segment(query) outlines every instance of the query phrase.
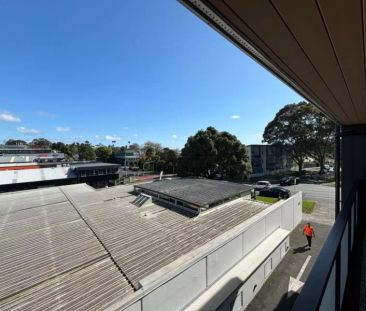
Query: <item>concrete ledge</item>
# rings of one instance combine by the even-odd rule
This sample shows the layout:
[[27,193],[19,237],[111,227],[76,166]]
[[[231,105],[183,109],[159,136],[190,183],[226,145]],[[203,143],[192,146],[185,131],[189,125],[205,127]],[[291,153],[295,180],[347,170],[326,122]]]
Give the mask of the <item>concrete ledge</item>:
[[[278,229],[262,242],[243,259],[230,270],[222,277],[218,280],[197,299],[184,310],[189,310],[193,311],[205,309],[206,310],[215,310],[233,291],[247,280],[255,271],[278,247],[289,235],[290,231],[282,229]],[[231,280],[235,280],[235,282],[231,282]]]

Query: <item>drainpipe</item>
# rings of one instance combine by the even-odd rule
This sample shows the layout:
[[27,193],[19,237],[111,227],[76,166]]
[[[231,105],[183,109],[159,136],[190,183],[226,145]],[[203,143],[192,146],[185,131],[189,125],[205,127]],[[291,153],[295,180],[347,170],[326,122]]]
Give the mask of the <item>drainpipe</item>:
[[336,219],[341,209],[340,204],[340,180],[341,176],[340,172],[341,152],[341,148],[340,143],[341,145],[340,138],[340,126],[336,124],[336,144],[335,165],[335,217]]

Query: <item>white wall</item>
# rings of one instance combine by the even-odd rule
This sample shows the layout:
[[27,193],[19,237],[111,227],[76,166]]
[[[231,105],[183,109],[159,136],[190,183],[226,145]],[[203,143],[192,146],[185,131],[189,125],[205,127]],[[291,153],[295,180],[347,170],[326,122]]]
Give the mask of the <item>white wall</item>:
[[[220,305],[217,310],[222,311],[238,311],[244,310],[259,291],[265,282],[269,277],[281,260],[289,250],[289,237],[284,242],[279,245],[271,254],[254,272],[250,277],[242,286],[235,290],[233,294]],[[280,258],[280,250],[283,247],[285,250],[285,254],[284,252]]]
[[207,256],[207,285],[211,284],[217,279],[225,272],[236,263],[243,257],[243,238],[241,234],[240,236],[234,239],[214,252]]
[[142,298],[142,311],[171,310],[176,310],[190,302],[192,298],[198,295],[205,289],[207,284],[206,277],[206,258],[204,258],[181,273],[174,278],[157,288],[146,296]]

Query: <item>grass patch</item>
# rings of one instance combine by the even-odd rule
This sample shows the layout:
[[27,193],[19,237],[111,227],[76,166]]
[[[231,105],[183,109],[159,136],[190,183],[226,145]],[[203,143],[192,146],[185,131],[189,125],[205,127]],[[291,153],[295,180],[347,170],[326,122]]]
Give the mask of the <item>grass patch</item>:
[[260,196],[256,196],[256,201],[260,201],[266,203],[272,204],[277,202],[279,200],[278,198],[268,197]]
[[313,211],[315,207],[316,202],[312,200],[303,200],[302,205],[302,212],[307,214],[311,214]]

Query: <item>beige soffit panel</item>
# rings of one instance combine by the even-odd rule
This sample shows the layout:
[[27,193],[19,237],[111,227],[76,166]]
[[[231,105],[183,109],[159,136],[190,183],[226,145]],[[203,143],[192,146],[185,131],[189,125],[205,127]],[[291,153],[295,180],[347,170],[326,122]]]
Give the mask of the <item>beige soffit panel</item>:
[[[358,115],[358,122],[354,118],[352,124],[361,123],[366,123],[366,108],[365,104],[366,96],[365,65],[364,27],[364,1],[349,1],[319,0],[318,3],[319,9],[323,17],[325,26],[326,27],[341,69],[344,75],[345,81],[348,87],[356,110]],[[347,107],[350,111],[353,107]]]
[[[187,6],[238,46],[310,101],[316,105],[330,117],[342,124],[353,124],[366,122],[362,95],[365,91],[365,78],[364,63],[363,42],[361,9],[358,13],[358,17],[352,5],[349,9],[353,12],[346,18],[349,24],[352,18],[358,20],[359,25],[352,25],[351,29],[356,28],[355,33],[349,40],[356,40],[352,44],[353,48],[357,49],[357,57],[353,57],[352,50],[346,56],[344,45],[340,44],[344,59],[342,62],[334,37],[338,38],[342,43],[342,33],[338,34],[339,29],[333,34],[329,29],[322,7],[325,3],[318,4],[314,1],[303,1],[299,7],[298,2],[274,0],[241,1],[237,0],[217,1],[180,0]],[[326,4],[331,7],[331,0]]]

